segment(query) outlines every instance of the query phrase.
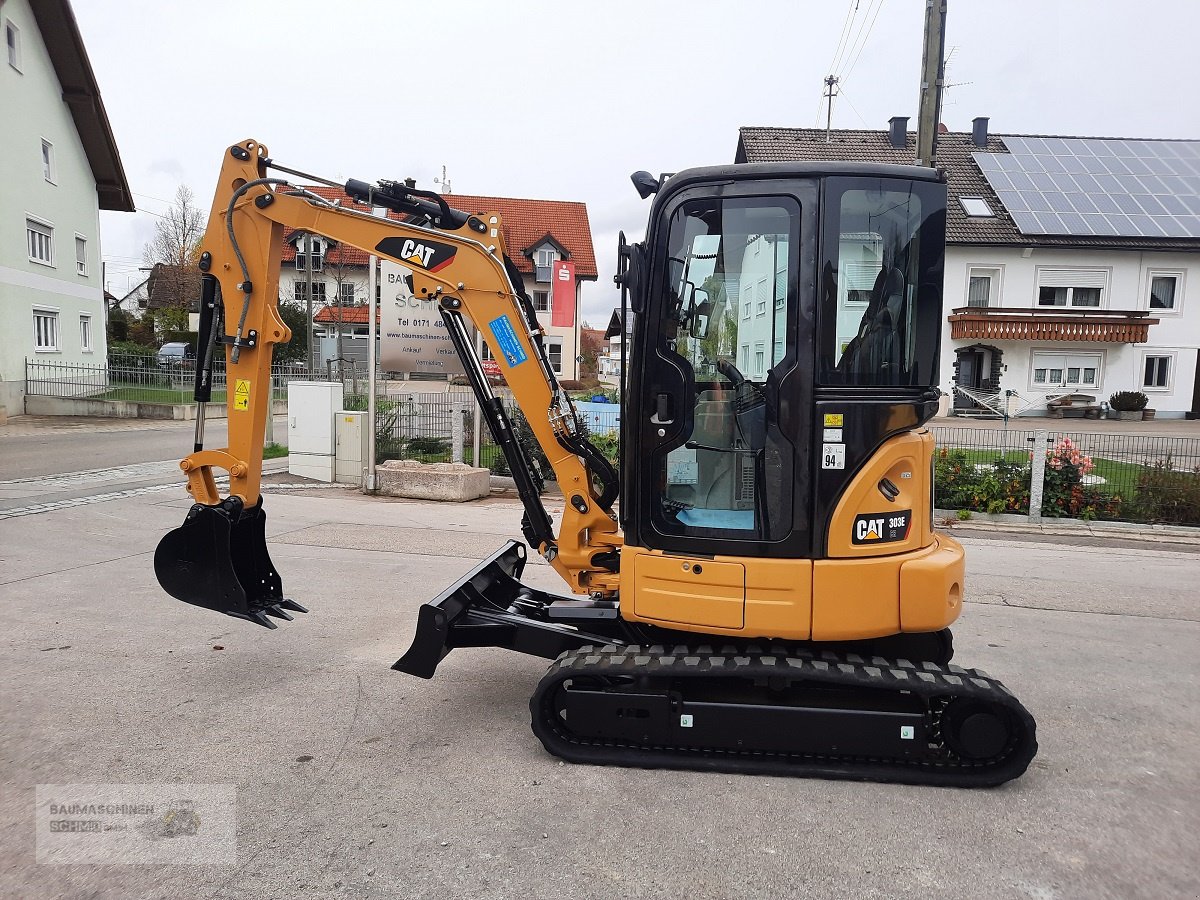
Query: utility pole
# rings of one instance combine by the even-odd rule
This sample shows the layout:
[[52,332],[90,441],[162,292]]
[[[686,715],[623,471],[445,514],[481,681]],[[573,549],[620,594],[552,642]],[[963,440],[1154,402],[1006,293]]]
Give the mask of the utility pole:
[[917,127],[917,165],[933,167],[935,163],[937,133],[941,115],[941,104],[944,73],[945,24],[947,0],[926,0],[926,11],[924,31],[922,74],[919,98],[919,111]]
[[823,95],[827,100],[826,143],[831,142],[831,122],[832,104],[833,100],[836,95],[836,86],[839,82],[838,78],[831,74],[824,79],[824,82],[827,87],[827,92]]
[[306,234],[305,239],[306,302],[307,314],[308,371],[311,379],[315,370],[313,321],[312,286],[312,268],[311,264],[312,244],[312,234]]

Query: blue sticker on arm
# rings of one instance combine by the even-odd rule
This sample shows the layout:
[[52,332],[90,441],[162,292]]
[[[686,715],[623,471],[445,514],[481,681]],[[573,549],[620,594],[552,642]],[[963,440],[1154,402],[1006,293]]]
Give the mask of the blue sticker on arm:
[[502,357],[509,368],[513,368],[527,360],[527,356],[509,319],[505,314],[489,322],[489,327],[496,341],[500,348]]

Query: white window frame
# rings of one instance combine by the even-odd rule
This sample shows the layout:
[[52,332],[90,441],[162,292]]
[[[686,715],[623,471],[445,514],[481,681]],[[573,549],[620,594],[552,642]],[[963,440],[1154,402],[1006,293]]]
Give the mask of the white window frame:
[[[20,28],[10,19],[5,19],[6,49],[8,64],[18,72],[23,72],[22,65],[22,46]],[[14,39],[9,42],[10,35]]]
[[551,246],[541,246],[534,253],[535,281],[539,283],[549,283],[553,275],[553,266],[559,257],[558,252]]
[[26,213],[27,243],[27,251],[31,250],[29,237],[31,232],[37,234],[36,229],[30,228],[31,224],[46,230],[47,245],[49,250],[49,261],[34,256],[31,251],[28,255],[29,261],[35,264],[54,268],[54,225],[36,216]]
[[[87,238],[79,233],[75,233],[75,237],[77,274],[85,277],[89,275],[89,271],[87,251]],[[82,259],[80,258],[82,250]]]
[[[1035,272],[1035,288],[1033,296],[1033,307],[1047,310],[1076,308],[1083,309],[1108,309],[1109,297],[1112,280],[1112,267],[1084,267],[1038,266]],[[1040,300],[1040,292],[1043,287],[1067,288],[1067,301],[1064,305],[1042,304]],[[1073,302],[1073,293],[1076,288],[1098,288],[1100,292],[1099,302],[1096,306],[1084,305],[1076,306]]]
[[[1178,350],[1167,350],[1155,348],[1139,350],[1137,376],[1141,385],[1140,390],[1147,393],[1167,394],[1173,392],[1176,372],[1178,364]],[[1168,358],[1166,386],[1149,386],[1145,384],[1145,375],[1146,361],[1151,358]]]
[[[563,342],[562,338],[548,336],[543,339],[548,363],[556,376],[562,376],[563,372]],[[551,351],[556,348],[558,351],[558,361],[556,366],[555,362],[554,355]]]
[[[313,304],[327,305],[326,281],[322,280],[312,282]],[[296,279],[294,283],[294,295],[296,302],[303,303],[307,303],[307,294],[308,282],[304,279]]]
[[53,143],[41,137],[41,154],[44,180],[52,185],[56,185],[55,168],[55,160],[54,147]]
[[79,318],[80,328],[80,344],[82,353],[92,353],[94,349],[92,338],[92,316],[89,314],[80,314]]
[[989,280],[988,299],[986,306],[981,308],[996,308],[1002,306],[1000,300],[1003,275],[1003,265],[974,265],[967,268],[966,280],[964,285],[963,306],[970,306],[970,290],[971,282],[974,278],[985,277]]
[[[1064,393],[1069,392],[1100,391],[1103,384],[1106,355],[1104,350],[1064,351],[1051,351],[1035,350],[1030,353],[1028,379],[1030,390],[1039,393],[1051,393],[1054,389]],[[1069,367],[1066,363],[1071,357],[1097,357],[1095,385],[1082,383],[1082,373],[1080,382],[1072,384],[1067,381]],[[1062,374],[1062,384],[1049,379],[1049,370],[1045,381],[1038,383],[1035,379],[1037,370],[1042,368],[1047,369],[1059,369]],[[1089,366],[1078,366],[1082,370]]]
[[338,284],[338,304],[344,306],[351,306],[355,304],[356,290],[356,285],[350,281],[344,281]]
[[[1186,269],[1149,268],[1146,273],[1146,280],[1143,295],[1145,307],[1154,317],[1167,316],[1181,316],[1183,301]],[[1154,278],[1171,277],[1175,278],[1176,286],[1173,307],[1168,309],[1152,307],[1150,303]]]
[[[61,352],[59,326],[60,310],[54,307],[34,306],[32,310],[33,344],[35,353],[56,353]],[[53,346],[39,343],[41,337],[39,333],[38,320],[44,316],[53,322]]]
[[543,312],[547,313],[551,312],[552,302],[552,292],[548,290],[544,291],[534,290],[531,297],[535,312]]

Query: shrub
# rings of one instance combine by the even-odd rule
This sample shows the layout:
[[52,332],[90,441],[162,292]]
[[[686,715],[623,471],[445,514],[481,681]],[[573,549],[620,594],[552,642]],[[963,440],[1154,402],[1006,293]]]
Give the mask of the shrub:
[[998,458],[991,464],[973,464],[964,451],[942,448],[935,457],[935,506],[946,509],[970,510],[992,513],[1019,513],[1028,511],[1030,492],[1030,471],[1028,466]]
[[1109,404],[1116,411],[1140,411],[1145,409],[1148,403],[1148,396],[1139,391],[1119,391],[1110,395]]
[[1083,476],[1088,475],[1094,468],[1091,458],[1080,452],[1077,446],[1067,437],[1059,440],[1047,455],[1045,476],[1043,487],[1042,515],[1049,517],[1074,517],[1090,520],[1099,518],[1112,519],[1120,515],[1122,500],[1120,494],[1109,494],[1089,485],[1083,484]]
[[1200,467],[1187,471],[1175,471],[1169,454],[1165,460],[1158,461],[1139,476],[1134,505],[1134,516],[1140,520],[1171,524],[1200,524]]

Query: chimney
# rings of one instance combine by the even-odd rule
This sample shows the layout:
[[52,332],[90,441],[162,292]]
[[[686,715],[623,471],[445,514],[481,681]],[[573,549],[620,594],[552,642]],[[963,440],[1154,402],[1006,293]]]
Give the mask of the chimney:
[[907,127],[908,117],[894,116],[889,121],[889,142],[891,146],[895,148],[904,149],[907,145]]
[[975,117],[972,122],[972,141],[977,147],[986,148],[987,145],[989,117]]

